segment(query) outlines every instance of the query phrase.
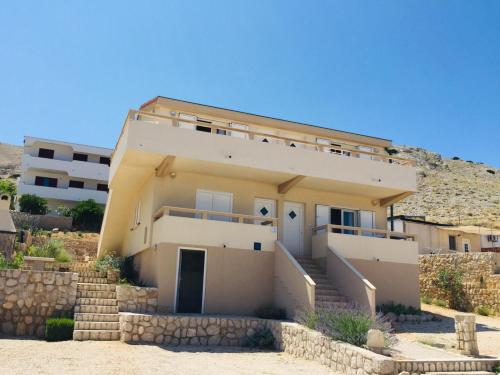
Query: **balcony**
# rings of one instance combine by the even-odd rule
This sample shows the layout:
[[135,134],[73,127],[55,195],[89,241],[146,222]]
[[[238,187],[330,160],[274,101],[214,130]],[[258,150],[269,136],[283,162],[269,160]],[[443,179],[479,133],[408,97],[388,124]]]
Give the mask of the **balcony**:
[[332,248],[342,256],[348,259],[355,259],[371,261],[376,260],[376,261],[413,264],[417,264],[418,260],[418,246],[415,235],[411,234],[390,231],[385,229],[365,228],[329,224],[313,228],[313,258],[320,258],[324,257],[328,248]]
[[214,211],[209,211],[166,206],[155,212],[152,236],[152,246],[163,242],[195,246],[205,246],[226,247],[232,249],[243,249],[267,251],[274,251],[275,242],[277,238],[277,219]]
[[25,194],[33,194],[48,199],[71,201],[79,201],[91,199],[95,200],[98,204],[106,204],[107,198],[107,192],[95,190],[74,188],[58,188],[34,185],[30,185],[20,182],[18,188],[20,195]]
[[68,161],[36,157],[24,153],[22,163],[22,170],[34,169],[52,171],[65,172],[68,176],[72,177],[97,180],[102,181],[107,181],[109,176],[109,166],[105,164],[101,164],[89,162],[77,161],[76,160]]
[[[205,173],[209,170],[211,174],[234,178],[249,179],[271,183],[284,188],[280,192],[286,192],[287,187],[291,186],[349,194],[356,194],[378,199],[382,199],[410,192],[416,191],[416,170],[410,161],[376,152],[363,151],[361,145],[341,145],[341,147],[316,143],[241,129],[236,130],[227,126],[201,123],[148,113],[131,111],[128,117],[114,153],[110,174],[111,185],[115,176],[128,172],[119,171],[123,163],[137,170],[134,176],[120,176],[125,179],[138,178],[142,168],[148,167],[157,168],[166,157],[171,158],[174,170],[183,170],[195,173]],[[198,126],[200,131],[183,127],[185,123]]]

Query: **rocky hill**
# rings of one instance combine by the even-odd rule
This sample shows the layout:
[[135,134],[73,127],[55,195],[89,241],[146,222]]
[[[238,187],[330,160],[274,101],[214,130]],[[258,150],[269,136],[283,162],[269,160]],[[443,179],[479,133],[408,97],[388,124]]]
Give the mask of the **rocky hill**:
[[416,215],[424,215],[429,220],[444,223],[467,225],[476,225],[500,227],[500,169],[477,162],[460,160],[457,156],[451,159],[444,158],[439,154],[414,147],[400,146],[394,148],[399,151],[398,156],[409,158],[416,161],[418,176],[418,192],[395,205],[395,214]]
[[20,173],[22,150],[23,150],[22,146],[11,145],[4,143],[0,143],[0,178],[13,178]]
[[[476,162],[443,158],[440,154],[428,151],[421,148],[402,146],[395,146],[399,156],[412,159],[416,161],[418,173],[418,193],[395,205],[395,214],[416,215],[423,215],[429,220],[445,223],[492,226],[500,227],[500,169]],[[14,176],[20,173],[22,146],[18,146],[0,143],[0,177],[4,178]]]

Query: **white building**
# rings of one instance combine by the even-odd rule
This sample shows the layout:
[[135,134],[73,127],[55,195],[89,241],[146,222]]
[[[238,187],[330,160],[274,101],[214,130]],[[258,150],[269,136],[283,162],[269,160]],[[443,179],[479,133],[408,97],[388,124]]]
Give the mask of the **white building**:
[[47,199],[49,209],[53,210],[60,206],[72,207],[79,201],[91,199],[102,205],[106,204],[108,192],[109,165],[112,149],[44,139],[25,136],[24,141],[24,150],[22,161],[21,177],[18,183],[18,195],[33,194]]

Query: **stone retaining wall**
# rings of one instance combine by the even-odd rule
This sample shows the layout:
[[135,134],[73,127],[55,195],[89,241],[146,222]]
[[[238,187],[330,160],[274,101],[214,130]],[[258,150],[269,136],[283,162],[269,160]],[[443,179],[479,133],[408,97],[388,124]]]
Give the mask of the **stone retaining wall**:
[[439,270],[444,269],[455,269],[463,272],[464,277],[463,282],[463,290],[467,306],[472,310],[480,306],[488,306],[497,313],[500,313],[500,275],[495,275],[496,266],[495,262],[497,254],[491,253],[459,253],[457,254],[431,255],[424,255],[419,257],[420,271],[420,290],[421,296],[426,296],[441,299],[446,299],[441,291],[434,286],[434,281],[437,277]]
[[153,313],[157,312],[158,298],[158,288],[141,287],[124,285],[117,285],[116,290],[119,309],[120,312],[141,313]]
[[70,316],[75,305],[78,277],[77,273],[8,269],[10,270],[0,270],[0,332],[17,335],[34,335],[44,337],[45,323],[46,319],[55,316]]
[[269,328],[276,339],[276,348],[297,357],[314,360],[344,374],[383,375],[393,374],[395,370],[395,364],[392,359],[345,343],[333,341],[318,332],[310,330],[296,323],[251,318],[166,315],[149,315],[125,313],[120,313],[120,320],[121,340],[125,342],[142,342],[173,345],[216,346],[239,346],[259,329]]

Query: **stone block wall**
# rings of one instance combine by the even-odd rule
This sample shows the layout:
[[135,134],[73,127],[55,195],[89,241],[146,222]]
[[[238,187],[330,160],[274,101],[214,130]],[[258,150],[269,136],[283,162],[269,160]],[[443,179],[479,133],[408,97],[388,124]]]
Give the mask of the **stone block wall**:
[[71,316],[76,300],[78,274],[65,272],[39,271],[11,269],[7,270],[0,270],[0,332],[16,335],[34,335],[44,337],[46,319],[55,316]]
[[16,236],[16,233],[8,233],[0,232],[0,254],[1,254],[7,259],[11,259],[11,258],[14,248]]
[[462,272],[464,276],[463,283],[463,289],[465,300],[471,311],[480,306],[488,306],[499,315],[500,311],[500,275],[495,275],[496,266],[495,261],[496,254],[492,253],[460,253],[458,254],[430,255],[423,255],[419,257],[420,277],[420,290],[421,296],[425,296],[442,299],[445,297],[440,290],[435,287],[433,283],[441,269],[455,269]]
[[156,288],[121,285],[117,285],[116,290],[119,309],[120,312],[141,313],[154,313],[157,311],[158,301],[158,289]]
[[384,375],[393,374],[395,370],[395,363],[392,359],[349,344],[335,341],[296,323],[250,318],[207,316],[149,315],[125,313],[120,313],[120,320],[121,340],[125,342],[142,342],[173,345],[216,346],[240,346],[245,339],[253,335],[256,331],[266,328],[270,329],[276,340],[276,349],[287,352],[293,356],[317,361],[343,374]]

